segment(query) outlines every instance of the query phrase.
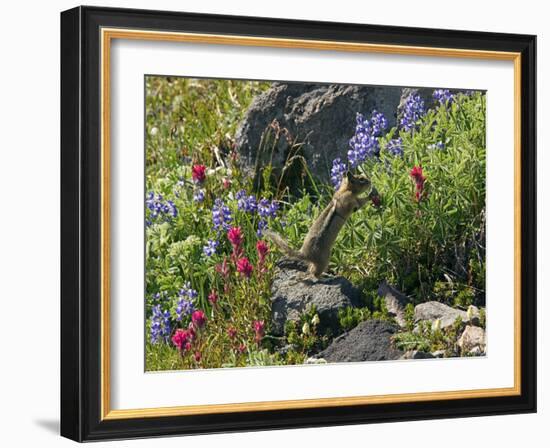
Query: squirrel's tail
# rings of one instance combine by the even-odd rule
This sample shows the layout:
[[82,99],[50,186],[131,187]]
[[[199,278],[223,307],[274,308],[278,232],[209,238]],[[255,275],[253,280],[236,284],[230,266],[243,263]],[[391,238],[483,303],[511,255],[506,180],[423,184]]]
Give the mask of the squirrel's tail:
[[277,246],[287,257],[303,261],[307,261],[306,257],[299,251],[291,248],[285,240],[279,234],[268,229],[263,230],[263,234],[266,238]]

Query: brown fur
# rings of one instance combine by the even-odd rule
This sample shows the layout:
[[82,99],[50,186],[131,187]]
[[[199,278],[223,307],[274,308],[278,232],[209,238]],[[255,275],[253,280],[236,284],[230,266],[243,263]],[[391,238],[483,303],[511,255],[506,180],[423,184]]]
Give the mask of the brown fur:
[[277,233],[270,231],[265,232],[266,237],[272,241],[287,256],[304,261],[308,264],[308,272],[318,279],[328,267],[332,248],[341,229],[351,214],[367,203],[370,197],[377,193],[373,188],[367,198],[358,196],[372,187],[370,182],[365,176],[355,176],[349,171],[342,181],[341,185],[334,195],[331,201],[312,224],[299,251],[289,247],[286,241]]

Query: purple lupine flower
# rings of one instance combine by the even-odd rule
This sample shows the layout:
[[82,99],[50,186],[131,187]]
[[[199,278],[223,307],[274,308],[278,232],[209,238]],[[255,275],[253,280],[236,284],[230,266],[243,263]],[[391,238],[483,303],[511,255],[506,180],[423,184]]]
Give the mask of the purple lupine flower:
[[203,189],[199,189],[194,192],[193,197],[194,202],[201,203],[204,201],[205,197],[205,192]]
[[176,218],[178,214],[178,211],[175,205],[172,201],[168,200],[165,205],[164,210],[165,213],[170,215],[174,218]]
[[263,235],[263,230],[265,230],[267,228],[268,224],[266,220],[264,219],[260,219],[258,222],[258,228],[256,233],[259,238],[261,238]]
[[356,126],[355,135],[349,140],[350,149],[348,152],[348,159],[352,167],[356,167],[370,157],[378,156],[380,148],[378,138],[387,127],[387,121],[383,114],[374,110],[371,115],[370,120],[364,118],[362,114],[358,113],[356,117]]
[[440,105],[445,105],[449,104],[453,101],[454,97],[454,95],[447,89],[436,89],[433,93],[433,98],[437,101],[438,101]]
[[169,310],[162,311],[160,304],[153,306],[152,310],[152,314],[150,324],[150,341],[153,345],[163,341],[167,343],[171,332],[171,318]]
[[186,296],[192,299],[196,298],[198,295],[197,291],[191,288],[191,283],[188,281],[183,284],[183,285],[179,292],[180,297],[181,296]]
[[217,248],[219,244],[219,241],[213,240],[208,240],[207,244],[203,247],[203,252],[206,256],[210,257],[214,255],[216,252]]
[[370,123],[373,135],[377,137],[381,135],[384,130],[386,130],[388,124],[386,119],[383,113],[373,110],[371,117]]
[[417,121],[425,114],[425,109],[424,102],[419,94],[411,93],[407,98],[404,106],[402,112],[402,116],[400,122],[400,127],[406,131],[410,131],[415,129]]
[[160,221],[169,221],[178,216],[178,212],[177,208],[173,202],[169,200],[164,202],[163,196],[160,194],[155,195],[153,192],[149,192],[146,198],[145,204],[148,211],[148,218],[145,223],[150,226],[153,222]]
[[331,170],[331,181],[335,189],[338,189],[340,186],[344,175],[347,171],[347,165],[342,162],[340,158],[335,158],[333,162]]
[[257,204],[257,208],[258,214],[260,218],[257,225],[258,227],[256,233],[258,237],[263,237],[263,232],[268,226],[268,219],[276,217],[279,206],[278,202],[274,200],[269,200],[266,198],[262,198]]
[[181,322],[182,318],[190,315],[194,312],[195,308],[194,306],[195,300],[198,296],[198,292],[192,288],[190,282],[185,282],[183,286],[180,290],[178,294],[178,299],[176,307],[176,321]]
[[188,316],[192,314],[194,310],[194,303],[190,300],[184,296],[180,296],[177,303],[175,311],[176,313],[176,321],[181,322],[184,316]]
[[398,138],[389,140],[386,146],[386,150],[391,154],[395,156],[402,156],[403,154],[402,142],[402,138]]
[[217,198],[214,203],[214,206],[212,210],[212,216],[213,226],[215,230],[228,230],[232,221],[231,211],[228,206],[224,204],[220,198]]
[[240,190],[236,195],[238,209],[252,214],[256,212],[257,208],[257,202],[255,196],[251,195],[247,195],[245,190]]
[[159,303],[164,302],[167,298],[167,293],[166,291],[162,291],[154,294],[153,294],[152,298],[153,302]]
[[277,211],[279,207],[277,201],[270,201],[266,198],[262,198],[259,202],[257,207],[259,216],[262,218],[275,218]]

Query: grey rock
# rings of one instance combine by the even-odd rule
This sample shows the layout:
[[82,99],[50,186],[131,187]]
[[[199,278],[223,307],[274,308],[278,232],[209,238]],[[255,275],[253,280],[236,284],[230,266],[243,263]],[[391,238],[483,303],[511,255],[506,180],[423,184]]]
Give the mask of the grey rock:
[[385,305],[389,313],[395,318],[397,323],[402,327],[406,325],[405,318],[405,308],[408,303],[410,303],[410,299],[407,296],[400,292],[395,288],[383,281],[379,286],[378,293],[379,296],[384,298]]
[[[313,175],[324,181],[328,181],[333,160],[337,157],[346,158],[350,138],[354,135],[357,112],[369,116],[374,109],[385,114],[389,127],[395,126],[397,108],[401,98],[401,87],[385,87],[329,84],[275,83],[269,89],[254,99],[236,133],[236,146],[246,166],[250,168],[272,161],[274,167],[280,169],[283,165],[289,153],[288,140],[303,144],[301,151]],[[272,153],[271,146],[262,154],[258,154],[263,133],[275,119],[279,126],[288,130],[288,134],[282,134]]]
[[291,344],[286,344],[278,349],[277,352],[279,354],[283,356],[286,356],[287,353],[293,349],[294,349],[294,346]]
[[327,364],[327,362],[325,359],[321,358],[309,357],[311,358],[307,358],[304,362],[304,364],[310,365]]
[[457,342],[458,347],[460,347],[462,353],[466,353],[474,351],[480,354],[485,353],[486,343],[486,338],[485,331],[480,327],[475,326],[471,325],[467,325],[464,330]]
[[425,352],[417,350],[411,350],[406,352],[405,352],[401,358],[402,359],[432,359],[436,357],[431,353]]
[[283,259],[279,263],[271,288],[272,320],[272,333],[281,336],[284,332],[284,325],[287,320],[297,321],[302,313],[315,306],[320,318],[319,328],[322,332],[329,328],[335,333],[338,328],[338,311],[343,308],[361,306],[363,302],[361,291],[353,286],[348,280],[342,277],[328,277],[317,280],[306,278],[306,267],[298,261]]
[[469,357],[470,356],[485,356],[485,350],[479,346],[477,346],[468,352]]
[[450,307],[442,303],[434,301],[431,301],[420,304],[415,307],[415,312],[414,317],[416,323],[423,321],[432,321],[432,326],[435,321],[439,319],[441,330],[454,324],[458,316],[464,323],[468,322],[467,312],[454,308]]
[[469,324],[477,326],[480,326],[481,322],[480,317],[480,312],[479,308],[471,304],[467,312],[471,313],[471,318],[469,322]]
[[335,339],[326,349],[319,353],[316,357],[324,359],[328,362],[351,362],[372,361],[391,360],[400,359],[403,354],[403,352],[394,348],[391,341],[392,336],[397,330],[396,326],[384,321],[376,320],[368,320],[362,322],[356,327],[349,332],[342,335]]

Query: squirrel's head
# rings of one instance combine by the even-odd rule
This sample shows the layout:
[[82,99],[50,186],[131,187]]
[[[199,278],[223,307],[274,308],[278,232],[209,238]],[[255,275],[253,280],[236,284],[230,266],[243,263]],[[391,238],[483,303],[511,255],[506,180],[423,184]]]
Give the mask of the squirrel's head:
[[371,182],[365,175],[355,176],[351,171],[347,171],[342,182],[340,189],[351,191],[356,194],[359,194],[364,192],[371,188]]

